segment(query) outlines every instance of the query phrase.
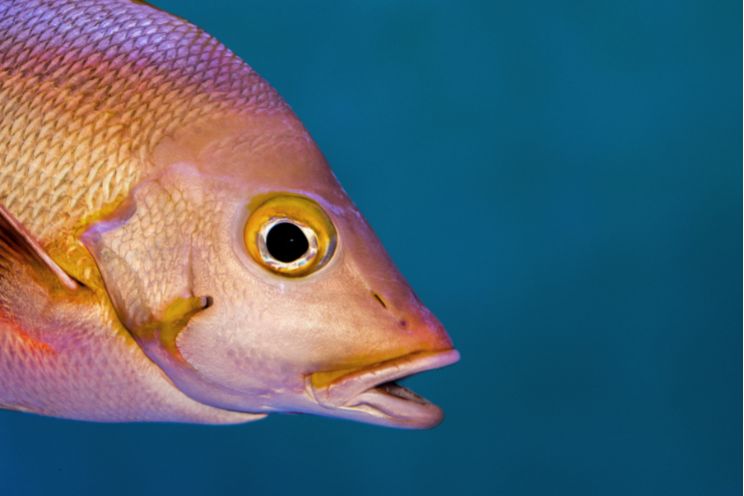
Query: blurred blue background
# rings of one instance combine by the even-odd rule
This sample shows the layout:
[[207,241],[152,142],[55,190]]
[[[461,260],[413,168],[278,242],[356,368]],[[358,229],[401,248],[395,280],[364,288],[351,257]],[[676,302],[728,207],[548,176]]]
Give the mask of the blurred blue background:
[[174,425],[97,425],[0,412],[0,494],[43,495],[283,494],[728,495],[741,494],[742,444],[742,196],[741,1],[401,1],[299,1],[160,0],[153,3],[201,25],[228,45],[279,89],[317,140],[343,184],[370,221],[417,292],[446,325],[464,358],[459,365],[411,379],[412,386],[444,407],[448,419],[433,431],[407,432],[307,416],[275,416],[261,422],[228,428]]

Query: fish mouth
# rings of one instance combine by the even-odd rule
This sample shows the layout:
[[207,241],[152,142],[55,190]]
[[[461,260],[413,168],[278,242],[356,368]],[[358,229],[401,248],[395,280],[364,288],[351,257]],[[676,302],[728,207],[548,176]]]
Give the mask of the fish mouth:
[[421,429],[434,427],[442,421],[443,413],[439,407],[405,387],[399,385],[396,381],[418,373],[451,365],[459,360],[460,356],[458,351],[454,349],[439,351],[416,352],[361,368],[324,372],[315,372],[307,377],[306,387],[318,404],[333,411],[330,415],[371,423],[402,428]]

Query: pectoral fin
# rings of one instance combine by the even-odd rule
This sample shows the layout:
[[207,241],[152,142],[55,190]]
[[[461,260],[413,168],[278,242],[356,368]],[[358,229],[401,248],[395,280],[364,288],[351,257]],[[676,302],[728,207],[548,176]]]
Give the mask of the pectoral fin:
[[15,270],[30,269],[33,275],[52,285],[59,285],[70,290],[77,290],[81,286],[72,278],[52,259],[35,239],[11,213],[0,204],[0,279],[7,279]]

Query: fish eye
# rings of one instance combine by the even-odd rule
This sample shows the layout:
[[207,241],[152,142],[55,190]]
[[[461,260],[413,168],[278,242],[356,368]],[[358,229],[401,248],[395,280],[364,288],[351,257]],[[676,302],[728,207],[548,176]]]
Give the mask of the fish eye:
[[271,218],[260,230],[258,240],[258,249],[263,263],[267,266],[281,272],[301,269],[304,265],[312,263],[318,252],[318,237],[310,227],[286,218]]
[[281,262],[287,263],[294,262],[307,255],[312,256],[312,252],[308,253],[310,248],[311,243],[308,239],[308,236],[313,242],[313,248],[317,249],[317,239],[313,231],[306,228],[305,229],[292,222],[281,219],[270,225],[262,235],[261,240],[265,246],[268,255]]
[[270,197],[257,205],[252,211],[246,223],[244,233],[244,241],[246,248],[254,260],[266,269],[279,274],[292,277],[308,275],[323,266],[334,253],[336,242],[336,231],[328,216],[316,202],[303,196],[291,194],[277,194]]

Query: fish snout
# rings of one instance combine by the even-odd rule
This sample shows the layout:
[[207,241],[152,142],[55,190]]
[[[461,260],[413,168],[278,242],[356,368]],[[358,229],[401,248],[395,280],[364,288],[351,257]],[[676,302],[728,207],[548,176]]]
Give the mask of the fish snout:
[[423,352],[448,350],[453,349],[453,343],[443,325],[437,318],[418,298],[409,288],[404,295],[391,295],[385,292],[372,290],[371,295],[377,302],[382,309],[393,321],[394,332],[402,339],[411,343],[416,349],[411,351]]
[[458,361],[460,356],[442,324],[417,297],[406,283],[399,277],[384,279],[376,277],[377,287],[369,290],[368,297],[357,292],[357,304],[351,313],[366,315],[370,339],[366,348],[343,366],[324,368],[305,375],[305,393],[317,403],[316,413],[332,415],[376,424],[402,428],[429,428],[439,423],[443,416],[441,408],[397,382],[416,374],[448,366]]

